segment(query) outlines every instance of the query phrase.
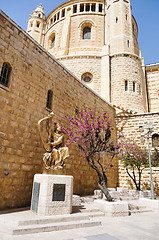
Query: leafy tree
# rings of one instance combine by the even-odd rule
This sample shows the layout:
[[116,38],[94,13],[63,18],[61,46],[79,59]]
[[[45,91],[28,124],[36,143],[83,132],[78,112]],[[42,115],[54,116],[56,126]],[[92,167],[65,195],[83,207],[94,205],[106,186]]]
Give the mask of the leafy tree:
[[[118,147],[111,139],[111,133],[112,129],[110,120],[108,115],[105,110],[101,115],[96,109],[96,107],[92,109],[93,108],[88,108],[84,107],[84,108],[77,111],[75,115],[71,117],[67,117],[69,124],[69,128],[67,129],[63,128],[63,131],[68,135],[69,139],[69,143],[76,143],[80,151],[84,156],[91,168],[95,170],[98,176],[98,185],[99,187],[106,197],[109,202],[113,200],[108,191],[107,186],[107,180],[106,171],[112,161],[114,157],[117,153]],[[107,165],[103,164],[102,157],[103,153],[106,153],[109,157],[109,161]]]
[[[131,178],[135,185],[137,190],[141,190],[141,177],[142,173],[145,168],[149,167],[149,163],[148,152],[146,148],[142,148],[133,141],[132,142],[129,138],[128,140],[122,141],[120,144],[119,159],[122,161],[123,165],[126,169],[126,171],[130,178]],[[137,180],[137,176],[138,174],[138,178]]]

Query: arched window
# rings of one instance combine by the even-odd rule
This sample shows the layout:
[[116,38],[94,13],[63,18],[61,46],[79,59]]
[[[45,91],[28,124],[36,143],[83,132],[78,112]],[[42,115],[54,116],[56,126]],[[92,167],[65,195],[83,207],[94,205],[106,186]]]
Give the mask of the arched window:
[[85,82],[86,83],[90,83],[92,80],[93,79],[93,75],[91,73],[87,72],[85,73],[81,76],[81,80]]
[[37,21],[36,27],[39,28],[40,26],[40,22]]
[[62,12],[62,17],[65,17],[65,9],[63,9]]
[[5,62],[4,61],[2,68],[0,78],[0,84],[4,85],[4,86],[8,87],[11,74],[12,69],[10,64]]
[[159,147],[159,135],[157,134],[153,134],[152,137],[152,147],[155,147],[153,148]]
[[48,47],[49,49],[53,49],[55,47],[56,35],[54,31],[53,33],[51,33],[50,37],[49,35],[48,43]]
[[48,109],[52,109],[52,104],[53,94],[52,90],[48,90],[47,95],[47,99],[46,106]]
[[89,27],[84,27],[83,32],[83,39],[91,39],[91,28]]
[[55,35],[52,40],[52,48],[54,48],[55,44]]
[[33,27],[33,22],[30,22],[30,27]]

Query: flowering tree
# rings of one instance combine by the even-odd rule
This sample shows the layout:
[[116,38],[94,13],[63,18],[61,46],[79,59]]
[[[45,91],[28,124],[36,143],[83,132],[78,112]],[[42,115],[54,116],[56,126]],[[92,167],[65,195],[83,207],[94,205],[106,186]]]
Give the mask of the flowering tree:
[[[94,109],[84,107],[83,109],[79,110],[75,115],[71,117],[67,117],[69,124],[69,128],[67,129],[63,128],[63,131],[68,135],[69,139],[69,143],[76,143],[80,151],[84,156],[91,168],[93,168],[97,173],[99,181],[98,180],[98,185],[101,190],[105,195],[108,202],[113,200],[108,191],[107,186],[107,180],[106,171],[113,159],[117,152],[118,147],[116,145],[111,139],[111,133],[112,127],[107,113],[108,112],[104,111],[101,116],[95,107]],[[109,156],[109,161],[107,165],[103,164],[101,156],[104,152]]]
[[[120,150],[119,157],[123,164],[123,165],[126,169],[127,173],[129,176],[133,181],[135,185],[137,190],[141,190],[141,177],[142,173],[145,168],[149,167],[149,163],[148,152],[146,148],[142,148],[133,141],[132,141],[129,139],[120,143]],[[136,174],[137,176],[138,174],[138,180],[137,178]]]

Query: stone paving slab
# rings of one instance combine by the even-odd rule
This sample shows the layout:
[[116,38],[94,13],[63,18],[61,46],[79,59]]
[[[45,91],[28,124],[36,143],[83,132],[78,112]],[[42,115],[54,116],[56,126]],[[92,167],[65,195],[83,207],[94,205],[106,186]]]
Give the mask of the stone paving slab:
[[[117,238],[110,236],[112,235],[106,234],[100,234],[96,235],[92,235],[84,238],[75,239],[78,240],[119,240]],[[73,238],[71,239],[67,239],[70,240],[75,240]]]
[[102,222],[102,226],[75,229],[69,230],[65,230],[56,232],[42,233],[14,236],[10,236],[6,234],[0,234],[0,240],[45,240],[84,240],[140,240],[159,240],[159,211],[154,212],[146,213],[141,213],[141,214],[123,217],[115,217],[117,218],[108,217],[96,218]]

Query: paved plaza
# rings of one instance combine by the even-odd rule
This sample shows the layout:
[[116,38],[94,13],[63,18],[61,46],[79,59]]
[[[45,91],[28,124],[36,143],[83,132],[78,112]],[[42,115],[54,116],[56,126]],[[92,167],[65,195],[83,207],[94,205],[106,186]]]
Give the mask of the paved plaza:
[[[142,213],[138,214],[134,214],[130,216],[124,217],[99,217],[96,219],[101,221],[101,226],[89,227],[73,229],[60,231],[48,232],[29,234],[13,236],[6,234],[8,233],[3,233],[3,224],[0,230],[1,235],[0,240],[151,240],[159,240],[159,211],[154,211],[152,212]],[[0,214],[0,218],[4,217]]]

